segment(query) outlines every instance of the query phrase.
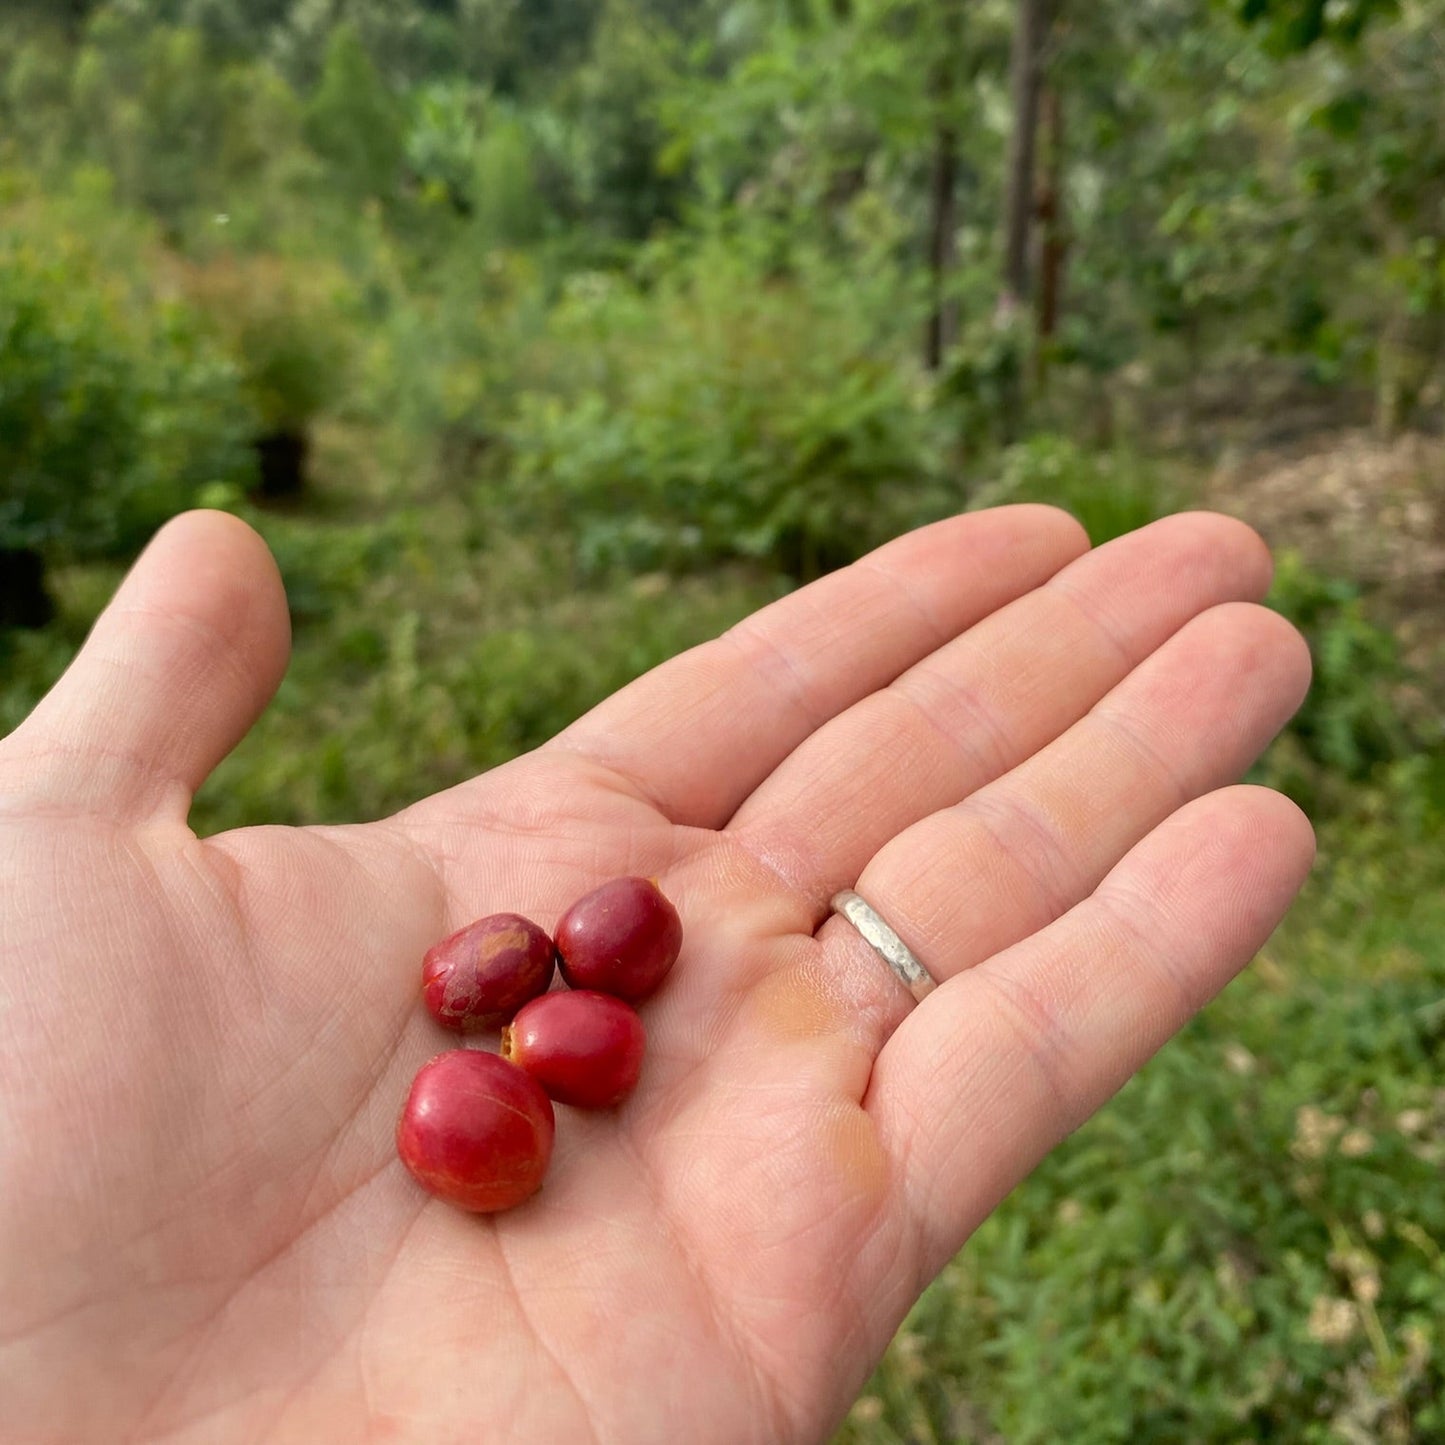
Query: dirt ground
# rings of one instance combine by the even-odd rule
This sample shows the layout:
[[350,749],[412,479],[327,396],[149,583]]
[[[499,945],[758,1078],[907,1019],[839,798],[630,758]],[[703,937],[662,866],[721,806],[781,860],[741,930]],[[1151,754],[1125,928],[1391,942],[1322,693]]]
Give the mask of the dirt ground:
[[1216,468],[1205,484],[1204,504],[1246,520],[1276,549],[1294,548],[1313,569],[1353,580],[1361,586],[1371,616],[1397,634],[1406,661],[1420,673],[1427,690],[1445,706],[1445,439],[1411,434],[1387,443],[1362,430],[1316,436],[1287,448],[1258,452]]

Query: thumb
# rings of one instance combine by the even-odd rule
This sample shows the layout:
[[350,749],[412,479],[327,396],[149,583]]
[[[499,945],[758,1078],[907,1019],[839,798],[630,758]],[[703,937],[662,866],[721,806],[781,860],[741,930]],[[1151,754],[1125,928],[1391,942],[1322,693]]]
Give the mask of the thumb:
[[249,526],[227,513],[200,511],[179,515],[159,531],[126,578],[67,671],[24,723],[0,747],[0,785],[9,796],[130,821],[167,816],[183,822],[197,787],[252,726],[279,686],[289,655],[289,617],[279,572],[264,542]]

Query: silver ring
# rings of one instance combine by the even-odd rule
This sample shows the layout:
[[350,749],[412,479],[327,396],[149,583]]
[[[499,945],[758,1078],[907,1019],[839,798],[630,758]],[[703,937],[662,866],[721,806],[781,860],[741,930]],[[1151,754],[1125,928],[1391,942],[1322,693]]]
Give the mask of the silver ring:
[[914,954],[877,912],[854,890],[844,890],[833,896],[830,905],[833,910],[848,919],[864,939],[883,959],[916,1000],[920,1002],[937,987],[937,982]]

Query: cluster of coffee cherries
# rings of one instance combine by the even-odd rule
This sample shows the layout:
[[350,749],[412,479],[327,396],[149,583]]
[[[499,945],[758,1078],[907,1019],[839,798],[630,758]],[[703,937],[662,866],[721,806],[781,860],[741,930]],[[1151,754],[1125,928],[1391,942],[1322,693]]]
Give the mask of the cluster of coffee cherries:
[[[397,1127],[397,1148],[403,1163],[425,1190],[463,1209],[493,1213],[520,1204],[539,1189],[551,1157],[555,1133],[554,1101],[587,1110],[617,1106],[636,1086],[645,1050],[645,1031],[634,1006],[657,989],[679,955],[683,931],[676,911],[652,879],[625,877],[610,881],[574,903],[563,915],[552,936],[518,913],[499,913],[476,920],[430,948],[423,961],[423,998],[433,1017],[446,1028],[466,1034],[501,1028],[501,1053],[461,1047],[434,1057],[417,1073]],[[556,968],[569,988],[549,991]]]

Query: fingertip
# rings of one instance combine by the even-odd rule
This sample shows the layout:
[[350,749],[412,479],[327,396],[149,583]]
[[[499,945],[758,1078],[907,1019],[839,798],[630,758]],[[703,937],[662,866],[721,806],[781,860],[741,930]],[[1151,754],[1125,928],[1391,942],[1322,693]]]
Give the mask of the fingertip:
[[[1175,900],[1193,917],[1198,898],[1214,898],[1212,926],[1221,927],[1226,908],[1233,913],[1232,933],[1245,942],[1231,953],[1241,968],[1284,917],[1309,876],[1316,854],[1315,834],[1310,820],[1293,800],[1269,787],[1253,784],[1233,784],[1188,802],[1121,863],[1115,874],[1133,878],[1132,892]],[[1206,926],[1207,919],[1197,915],[1195,926]]]
[[1307,642],[1287,618],[1258,601],[1228,601],[1217,603],[1185,626],[1207,632],[1219,649],[1218,663],[1241,676],[1263,672],[1269,677],[1275,732],[1296,713],[1308,693],[1312,674],[1312,660]]
[[228,511],[205,508],[185,511],[171,518],[159,528],[142,553],[142,560],[154,554],[184,556],[198,565],[206,565],[213,575],[244,577],[254,588],[266,587],[271,600],[280,600],[284,612],[284,588],[279,568],[265,539],[245,520]]
[[1241,804],[1250,811],[1263,838],[1269,840],[1277,856],[1294,862],[1301,885],[1313,866],[1318,850],[1317,835],[1312,821],[1299,804],[1282,792],[1259,784],[1238,784],[1224,791],[1235,795]]
[[1196,509],[1171,514],[1153,525],[1184,525],[1191,530],[1201,545],[1234,558],[1238,576],[1247,579],[1250,595],[1262,599],[1268,592],[1273,580],[1274,562],[1270,548],[1258,531],[1239,518],[1216,511]]
[[268,698],[278,684],[289,659],[291,636],[290,614],[281,573],[267,543],[253,527],[232,513],[216,509],[194,509],[171,518],[154,535],[117,594],[114,605],[120,611],[160,606],[171,617],[185,618],[204,627],[224,643],[236,647],[245,667],[253,672],[258,686]]
[[1010,504],[998,510],[1015,514],[1032,529],[1049,532],[1060,547],[1069,549],[1075,555],[1081,555],[1091,549],[1092,544],[1086,528],[1076,516],[1062,507],[1052,504],[1031,502]]

